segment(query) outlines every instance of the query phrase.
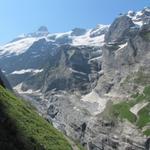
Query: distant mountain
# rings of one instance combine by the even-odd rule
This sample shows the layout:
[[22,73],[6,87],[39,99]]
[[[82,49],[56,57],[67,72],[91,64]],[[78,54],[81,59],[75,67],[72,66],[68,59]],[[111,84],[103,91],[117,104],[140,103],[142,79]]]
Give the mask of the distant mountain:
[[104,37],[105,31],[106,33],[109,27],[108,25],[99,25],[95,28],[97,29],[91,29],[87,30],[78,28],[76,28],[71,31],[62,33],[58,33],[50,34],[48,31],[47,27],[41,26],[36,32],[22,35],[8,43],[7,44],[0,47],[0,57],[7,57],[19,55],[24,53],[36,42],[40,41],[41,39],[46,40],[46,42],[52,45],[56,45],[57,46],[58,44],[62,45],[66,44],[73,45],[95,45],[99,46],[103,44]]
[[[93,53],[90,57],[92,58],[101,56],[101,52],[100,48],[104,43],[104,35],[108,30],[109,25],[99,25],[94,29],[90,29],[88,30],[76,28],[69,32],[64,33],[46,34],[44,33],[49,31],[47,29],[46,27],[41,27],[40,28],[37,32],[28,34],[3,46],[1,46],[0,55],[1,58],[0,63],[0,67],[5,71],[8,76],[8,78],[11,78],[10,83],[11,81],[12,86],[15,86],[20,83],[24,80],[28,79],[34,75],[35,76],[39,73],[44,71],[43,68],[48,67],[51,62],[51,59],[55,61],[53,57],[54,55],[58,55],[60,54],[60,50],[65,48],[64,44],[65,45],[69,45],[71,46],[66,46],[67,49],[72,48],[70,47],[77,49],[89,49],[90,47],[94,47],[89,51],[93,51]],[[86,62],[88,65],[88,58],[85,58],[87,62]],[[41,36],[38,35],[38,34],[40,30],[41,34]],[[56,62],[52,62],[53,65]],[[87,54],[90,53],[85,51]],[[95,68],[97,64],[95,64]],[[60,56],[55,56],[58,57]],[[68,68],[69,70],[69,65]]]
[[0,66],[8,78],[13,88],[23,96],[29,99],[36,107],[40,113],[46,116],[47,120],[51,121],[55,127],[64,132],[75,140],[80,142],[87,149],[92,150],[107,149],[116,149],[120,150],[133,149],[140,150],[149,149],[150,123],[149,112],[150,114],[150,50],[150,8],[147,7],[142,10],[137,12],[130,11],[125,14],[120,14],[111,25],[99,25],[93,29],[84,29],[76,28],[71,31],[63,33],[49,33],[46,27],[40,27],[38,31],[25,35],[14,40],[0,48]]

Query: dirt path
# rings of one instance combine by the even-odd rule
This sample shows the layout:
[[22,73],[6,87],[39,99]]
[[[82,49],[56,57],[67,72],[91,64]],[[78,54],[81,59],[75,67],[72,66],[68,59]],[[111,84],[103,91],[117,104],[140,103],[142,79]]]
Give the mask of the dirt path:
[[143,102],[138,103],[131,108],[130,111],[137,116],[139,111],[149,104],[149,102],[147,102],[143,101]]

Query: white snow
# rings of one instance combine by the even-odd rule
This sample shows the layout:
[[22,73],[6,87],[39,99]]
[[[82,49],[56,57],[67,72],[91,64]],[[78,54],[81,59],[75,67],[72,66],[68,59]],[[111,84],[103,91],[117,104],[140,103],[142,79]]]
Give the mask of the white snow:
[[118,50],[122,49],[128,45],[127,41],[126,43],[119,45],[119,49]]
[[135,21],[133,21],[135,25],[136,23],[136,25],[141,27],[143,25],[143,21],[133,20]]
[[[104,44],[104,35],[94,37],[90,37],[91,32],[92,32],[92,29],[89,29],[84,35],[78,36],[73,36],[71,35],[72,31],[60,33],[49,34],[48,37],[57,36],[54,38],[56,39],[51,41],[56,42],[54,41],[58,39],[59,38],[63,38],[64,36],[68,36],[68,39],[69,37],[72,41],[72,43],[70,43],[71,45],[76,46],[87,45],[96,46],[100,46]],[[106,27],[106,25],[102,25],[104,26],[100,28],[102,28]],[[101,32],[99,31],[93,31],[94,32]]]
[[149,102],[142,101],[144,102],[141,102],[133,106],[130,110],[133,114],[137,115],[139,111],[143,108],[148,105]]
[[129,10],[127,14],[128,17],[131,17],[131,14],[135,13],[133,12],[135,11]]
[[139,17],[143,15],[143,12],[141,11],[135,12],[135,14],[133,14],[134,12],[130,10],[129,12],[128,10],[127,16],[134,20],[135,20]]
[[22,91],[21,86],[22,88],[22,83],[19,84],[12,88],[15,90],[19,93],[22,94],[30,94],[34,93],[35,95],[35,93],[39,95],[41,95],[40,90],[35,91],[31,89],[29,89],[26,91]]
[[26,34],[25,35],[24,33],[20,35],[16,38],[25,38],[26,36]]
[[120,51],[126,47],[127,47],[128,43],[127,41],[126,43],[122,44],[120,44],[118,50],[115,52],[116,56],[119,55]]
[[92,30],[90,29],[85,35],[79,36],[73,36],[72,38],[73,40],[72,45],[76,46],[85,45],[97,46],[101,46],[104,45],[104,34],[100,36],[92,37],[90,37],[90,34]]
[[91,29],[91,34],[99,34],[105,29],[110,27],[110,25],[108,25],[98,24],[96,28],[92,30]]
[[21,83],[17,85],[13,88],[13,89],[20,93],[22,92],[21,87],[22,87],[22,83]]
[[11,73],[12,74],[20,74],[31,73],[35,73],[33,74],[39,73],[43,71],[43,69],[21,69],[23,70],[18,70]]
[[0,46],[0,56],[9,56],[13,54],[15,55],[19,55],[23,53],[37,40],[39,39],[35,38],[23,38],[25,39],[16,40],[18,41],[11,42],[3,46]]
[[96,107],[94,112],[92,113],[95,114],[95,115],[100,113],[103,112],[106,106],[106,104],[108,100],[104,98],[102,98],[97,94],[95,90],[92,90],[91,93],[90,93],[86,95],[82,96],[81,100],[85,102],[93,103],[97,103],[97,107],[98,106],[96,110]]
[[119,47],[117,51],[114,53],[119,54],[117,53],[128,45],[128,42],[126,42],[126,43],[118,45]]
[[0,70],[4,73],[6,73],[6,71],[4,70]]
[[40,55],[35,55],[32,57],[36,58],[41,56]]
[[148,12],[150,12],[150,7],[144,7],[144,10]]
[[141,16],[143,15],[142,11],[138,11],[137,13],[136,11],[136,16],[134,17]]
[[58,38],[68,35],[69,36],[70,35],[72,31],[68,31],[70,32],[57,33],[55,33],[56,37],[57,38]]
[[69,68],[70,71],[76,73],[83,74],[81,75],[86,75],[86,73],[82,72],[80,72],[71,68]]
[[39,40],[40,39],[44,38],[47,40],[45,41],[50,41],[55,43],[57,39],[62,38],[66,36],[73,41],[71,42],[73,43],[69,43],[70,45],[77,46],[87,45],[94,46],[103,46],[104,44],[104,34],[99,36],[91,36],[91,34],[97,34],[101,33],[104,29],[108,27],[110,25],[98,25],[97,28],[93,29],[88,29],[84,35],[79,36],[71,35],[72,31],[60,33],[54,33],[37,37],[29,34],[23,34],[17,37],[21,39],[19,39],[15,41],[10,42],[4,45],[0,46],[0,57],[6,56],[4,57],[9,57],[13,55],[19,55],[26,52],[29,48],[34,42]]
[[89,61],[94,61],[95,60],[102,59],[102,56],[98,56],[100,57],[95,57],[90,59]]
[[72,31],[67,31],[69,32],[56,33],[52,33],[48,34],[48,36],[46,37],[50,38],[54,36],[56,37],[53,39],[56,39],[51,41],[54,41],[59,38],[66,36],[71,36]]
[[129,11],[127,14],[127,16],[131,18],[134,24],[138,26],[139,27],[141,27],[143,25],[143,21],[141,19],[142,14],[143,16],[143,12],[141,11],[136,12],[134,15],[132,15],[133,11]]
[[89,36],[92,34],[97,33],[97,34],[101,33],[104,29],[109,27],[109,25],[100,25],[102,24],[96,26],[98,27],[94,30],[92,29],[88,29],[84,35],[78,36],[72,36],[71,34],[73,31],[58,33],[53,33],[48,35],[48,37],[52,37],[55,36],[55,37],[53,41],[57,40],[55,39],[62,38],[64,36],[68,36],[68,38],[72,39],[72,41],[71,45],[78,46],[83,45],[87,45],[100,46],[104,44],[104,34],[100,36],[92,37]]

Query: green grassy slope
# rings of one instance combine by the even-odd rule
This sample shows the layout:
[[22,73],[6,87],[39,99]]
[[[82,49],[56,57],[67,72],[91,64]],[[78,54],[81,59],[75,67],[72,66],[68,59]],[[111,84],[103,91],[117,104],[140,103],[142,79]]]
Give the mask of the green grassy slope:
[[3,150],[56,150],[70,150],[72,149],[64,137],[62,133],[59,132],[55,129],[45,120],[37,114],[29,104],[16,97],[11,93],[0,86],[0,149]]
[[[138,93],[131,96],[131,100],[121,102],[117,104],[112,104],[106,108],[103,114],[103,116],[108,117],[106,116],[111,116],[111,118],[115,119],[119,119],[121,120],[126,119],[137,126],[138,128],[143,129],[144,129],[143,132],[146,136],[150,136],[150,90],[150,86],[146,86],[143,91],[143,93],[139,94]],[[147,105],[138,112],[137,116],[130,111],[131,108],[135,105],[143,101],[145,102],[149,102],[149,104]]]

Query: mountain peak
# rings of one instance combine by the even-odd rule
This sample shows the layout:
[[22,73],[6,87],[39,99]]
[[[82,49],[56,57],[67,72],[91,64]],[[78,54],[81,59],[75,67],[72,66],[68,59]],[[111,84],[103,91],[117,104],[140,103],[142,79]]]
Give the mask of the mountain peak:
[[72,30],[72,31],[71,35],[74,36],[80,36],[85,34],[86,33],[86,29],[80,28],[75,28],[73,29]]
[[39,27],[39,28],[36,33],[37,36],[45,36],[49,34],[48,28],[46,26],[43,26]]
[[30,33],[27,34],[26,37],[40,37],[47,36],[49,33],[48,28],[45,26],[40,26],[36,32]]
[[150,12],[150,7],[148,6],[149,7],[144,7],[144,10]]
[[45,26],[40,26],[37,31],[40,32],[48,32],[48,28]]

